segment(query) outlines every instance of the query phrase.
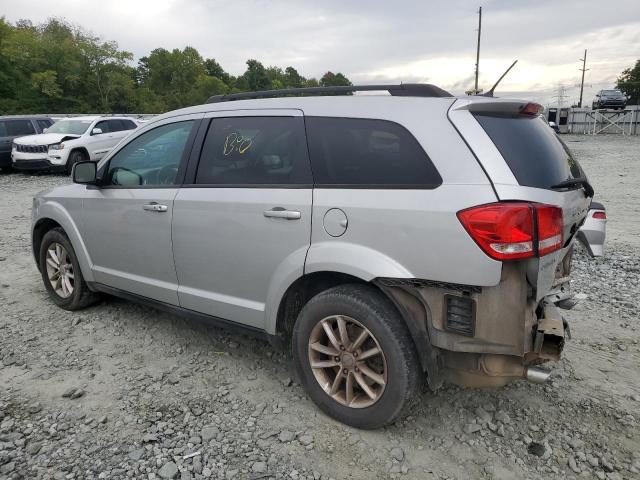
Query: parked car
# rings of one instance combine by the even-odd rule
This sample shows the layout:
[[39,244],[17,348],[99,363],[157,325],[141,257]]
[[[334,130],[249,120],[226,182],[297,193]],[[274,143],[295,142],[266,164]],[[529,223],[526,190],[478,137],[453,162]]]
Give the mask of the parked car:
[[42,131],[53,124],[53,120],[45,116],[25,116],[8,116],[0,117],[0,169],[11,169],[11,153],[12,143],[15,138],[29,135],[42,133]]
[[553,121],[549,121],[548,124],[551,129],[557,134],[561,133],[560,132],[558,125],[554,122]]
[[13,143],[11,154],[13,168],[20,170],[41,170],[70,172],[72,165],[80,161],[96,161],[100,159],[133,130],[139,125],[133,120],[126,117],[111,117],[86,116],[67,118],[60,120],[50,127],[44,133],[16,138]]
[[627,102],[627,97],[619,90],[599,90],[592,103],[592,110],[603,109],[625,109]]
[[584,245],[588,253],[593,257],[599,257],[604,255],[604,246],[606,234],[606,223],[607,219],[605,206],[601,203],[592,201],[590,207],[587,217],[584,223],[578,233],[577,239]]
[[[580,166],[539,113],[542,106],[524,101],[475,96],[457,98],[432,85],[398,85],[288,90],[212,97],[208,103],[157,116],[130,136],[98,163],[78,162],[73,169],[73,183],[40,193],[34,200],[32,238],[34,256],[52,301],[67,311],[90,305],[100,291],[215,324],[242,328],[280,344],[291,345],[296,372],[312,400],[328,415],[357,428],[377,428],[392,421],[402,412],[423,377],[434,391],[446,380],[462,386],[499,386],[521,378],[541,383],[550,375],[538,365],[561,357],[567,325],[548,294],[559,285],[569,289],[570,257],[576,232],[586,217],[593,192]],[[307,93],[331,93],[385,88],[391,95],[244,98]]]

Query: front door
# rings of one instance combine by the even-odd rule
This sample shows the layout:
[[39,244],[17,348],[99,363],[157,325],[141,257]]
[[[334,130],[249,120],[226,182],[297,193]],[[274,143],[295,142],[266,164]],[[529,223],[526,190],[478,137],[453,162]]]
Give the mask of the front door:
[[302,113],[296,110],[220,112],[210,120],[198,164],[191,179],[187,178],[174,202],[173,237],[174,255],[179,284],[178,295],[182,307],[259,328],[265,328],[265,306],[274,288],[286,279],[292,281],[303,274],[304,261],[310,242],[311,227],[312,181],[307,152]]
[[177,281],[172,252],[171,227],[174,200],[181,182],[189,146],[192,142],[196,119],[187,119],[177,122],[147,128],[119,149],[100,167],[101,187],[89,190],[83,204],[83,229],[95,279],[99,283],[163,302],[177,305]]

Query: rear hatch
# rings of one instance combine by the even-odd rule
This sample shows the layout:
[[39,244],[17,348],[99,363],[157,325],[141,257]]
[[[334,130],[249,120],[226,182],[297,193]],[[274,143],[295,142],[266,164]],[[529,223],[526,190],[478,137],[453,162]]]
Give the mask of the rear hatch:
[[577,233],[587,214],[593,192],[584,172],[567,147],[539,114],[542,107],[528,102],[475,97],[469,100],[458,100],[449,113],[450,118],[474,153],[491,181],[499,201],[519,201],[556,206],[562,208],[562,247],[550,253],[527,260],[527,273],[529,281],[536,291],[536,297],[538,301],[551,290],[556,274],[556,269],[570,249]]

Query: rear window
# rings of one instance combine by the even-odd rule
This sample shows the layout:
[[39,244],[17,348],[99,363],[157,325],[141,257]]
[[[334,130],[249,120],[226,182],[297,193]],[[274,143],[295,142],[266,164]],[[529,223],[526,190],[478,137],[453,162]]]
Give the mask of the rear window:
[[478,114],[473,115],[486,132],[498,149],[513,173],[520,185],[539,188],[547,189],[566,180],[580,177],[582,172],[578,163],[573,157],[568,149],[555,133],[542,118],[535,116],[511,116],[492,114]]
[[442,179],[427,155],[413,135],[399,124],[390,121],[370,119],[317,117],[306,117],[305,120],[314,181],[317,186],[337,187],[398,188],[435,188],[442,183]]

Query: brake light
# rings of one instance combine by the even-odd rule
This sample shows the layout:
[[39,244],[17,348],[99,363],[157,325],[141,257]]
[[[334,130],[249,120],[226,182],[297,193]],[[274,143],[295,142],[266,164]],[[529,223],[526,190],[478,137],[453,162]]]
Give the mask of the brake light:
[[528,258],[545,255],[561,248],[563,240],[563,226],[562,211],[559,207],[525,202],[501,202],[469,208],[456,213],[459,219],[466,230],[483,251],[492,258],[499,260],[507,260]]
[[597,219],[606,220],[606,213],[603,211],[597,211],[593,213],[592,218]]
[[521,114],[526,115],[537,115],[543,110],[543,106],[539,104],[535,103],[527,103],[520,111]]
[[537,214],[538,246],[538,256],[543,256],[561,248],[563,243],[563,220],[562,211],[559,207],[547,205],[534,205]]

